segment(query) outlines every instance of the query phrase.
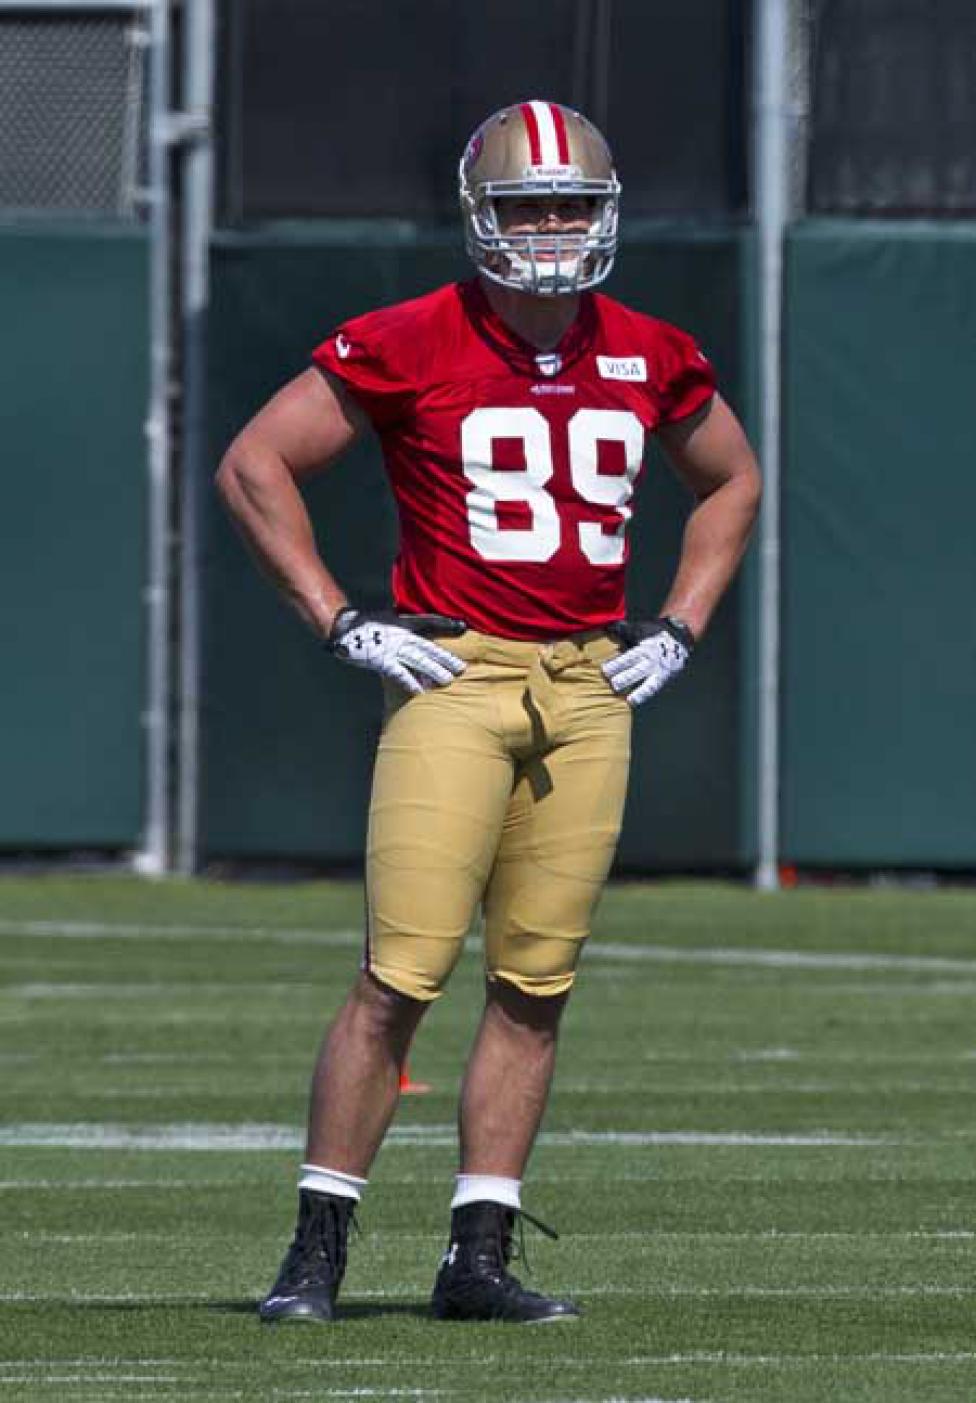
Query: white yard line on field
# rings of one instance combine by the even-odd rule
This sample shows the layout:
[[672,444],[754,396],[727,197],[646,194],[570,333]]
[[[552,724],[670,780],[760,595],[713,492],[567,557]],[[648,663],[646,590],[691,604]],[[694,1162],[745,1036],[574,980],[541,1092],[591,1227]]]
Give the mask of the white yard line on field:
[[[746,1231],[675,1231],[649,1229],[643,1232],[634,1230],[560,1233],[575,1242],[648,1242],[657,1246],[669,1242],[757,1243],[824,1242],[836,1241],[851,1245],[865,1240],[873,1245],[890,1241],[968,1241],[976,1239],[976,1230],[905,1230],[850,1232],[833,1231],[813,1232],[768,1230]],[[443,1232],[425,1232],[421,1233],[399,1232],[394,1229],[382,1233],[385,1244],[395,1250],[401,1244],[408,1242],[423,1243],[442,1240]],[[90,1234],[91,1240],[104,1240],[104,1234]],[[41,1236],[41,1232],[30,1232],[32,1239]],[[77,1235],[87,1241],[90,1235]]]
[[162,1189],[173,1189],[180,1190],[201,1188],[209,1190],[239,1187],[239,1181],[232,1179],[181,1179],[159,1178],[117,1179],[74,1179],[69,1177],[61,1179],[39,1178],[25,1178],[0,1180],[0,1191],[12,1191],[41,1189],[66,1190],[91,1190],[150,1189],[156,1192]]
[[[180,1240],[180,1234],[172,1230],[138,1231],[107,1230],[103,1232],[81,1233],[68,1233],[43,1230],[26,1229],[6,1233],[0,1232],[0,1240],[29,1241],[33,1244],[51,1244],[68,1245],[96,1243],[100,1244],[133,1242],[162,1243]],[[196,1229],[188,1229],[187,1236],[198,1238],[202,1235]]]
[[[191,1123],[139,1125],[112,1123],[38,1123],[0,1125],[0,1146],[90,1149],[277,1151],[301,1149],[305,1135],[297,1128],[272,1124],[233,1124]],[[757,1134],[741,1132],[686,1131],[660,1132],[582,1131],[542,1132],[538,1142],[543,1147],[620,1146],[630,1147],[673,1146],[825,1148],[829,1147],[869,1148],[904,1143],[884,1136],[828,1131]],[[457,1134],[452,1124],[392,1127],[386,1144],[391,1148],[454,1146]]]
[[14,1369],[49,1368],[78,1370],[89,1368],[125,1367],[130,1369],[193,1368],[191,1361],[177,1359],[136,1356],[82,1356],[59,1358],[45,1358],[22,1358],[0,1361],[0,1373]]
[[877,980],[852,982],[818,981],[804,988],[807,995],[814,994],[828,1000],[837,997],[869,998],[878,999],[895,998],[904,999],[952,997],[971,998],[976,992],[976,978],[953,978],[949,979],[933,979],[925,982],[903,981],[894,982]]
[[[976,1050],[970,1049],[940,1052],[877,1052],[866,1049],[843,1051],[780,1049],[719,1049],[712,1053],[648,1048],[641,1050],[635,1059],[636,1065],[723,1066],[811,1063],[827,1067],[856,1065],[860,1067],[879,1066],[939,1067],[966,1064],[976,1059]],[[108,1053],[86,1059],[91,1066],[131,1065],[188,1067],[203,1070],[210,1066],[241,1066],[240,1053],[225,1053],[209,1050],[190,1053]],[[305,1068],[307,1058],[302,1053],[277,1050],[272,1052],[248,1052],[248,1064],[281,1070]],[[0,1055],[0,1065],[5,1061],[22,1063],[49,1061],[52,1053]],[[607,1072],[614,1086],[627,1086],[612,1069]],[[646,1075],[633,1085],[646,1087]],[[594,1087],[603,1088],[607,1083],[594,1081]],[[587,1089],[589,1083],[579,1082],[580,1089]],[[853,1085],[846,1078],[844,1086]]]
[[[658,1252],[664,1244],[689,1244],[708,1243],[721,1246],[744,1243],[772,1246],[817,1243],[841,1243],[848,1247],[868,1243],[873,1251],[879,1244],[913,1242],[938,1243],[969,1243],[976,1240],[976,1232],[968,1230],[907,1230],[852,1232],[784,1232],[764,1230],[751,1232],[689,1231],[677,1232],[651,1229],[645,1232],[631,1231],[568,1234],[573,1242],[640,1243]],[[23,1240],[36,1244],[78,1245],[179,1240],[180,1235],[173,1232],[146,1232],[116,1231],[67,1233],[31,1229],[0,1234],[0,1240]],[[380,1234],[366,1232],[374,1243],[379,1237],[381,1247],[397,1252],[406,1243],[440,1243],[442,1232],[406,1233],[393,1231]],[[198,1230],[188,1228],[185,1236],[199,1238]]]
[[304,982],[234,981],[203,981],[197,980],[171,981],[153,980],[126,982],[107,981],[59,982],[38,981],[4,986],[0,991],[1,996],[36,1000],[66,998],[82,1000],[87,999],[102,1001],[110,999],[157,998],[190,993],[208,997],[251,993],[256,997],[275,996],[292,999],[303,997],[320,1002],[320,991],[314,986]]
[[706,947],[677,947],[652,944],[601,943],[598,939],[588,945],[584,957],[628,963],[636,962],[777,968],[782,969],[868,971],[898,971],[921,973],[961,973],[976,976],[976,959],[933,956],[913,956],[860,952],[811,952],[757,948]]
[[[631,1242],[645,1243],[657,1249],[664,1243],[751,1243],[772,1244],[841,1242],[848,1246],[864,1242],[875,1246],[879,1243],[915,1241],[932,1242],[969,1242],[976,1239],[976,1231],[939,1231],[797,1232],[758,1231],[754,1232],[675,1232],[650,1229],[646,1232],[632,1231],[563,1234],[577,1243],[589,1241],[626,1243]],[[28,1240],[34,1243],[75,1244],[162,1241],[178,1240],[180,1235],[172,1231],[114,1231],[69,1233],[30,1229],[0,1234],[0,1239]],[[393,1231],[381,1234],[384,1246],[397,1251],[403,1244],[441,1242],[442,1232],[404,1233]],[[185,1236],[199,1238],[199,1230],[188,1226]],[[366,1232],[368,1237],[375,1238],[378,1234]]]
[[976,1297],[976,1285],[924,1283],[910,1285],[869,1287],[853,1286],[805,1286],[769,1287],[737,1283],[728,1287],[644,1287],[607,1285],[587,1288],[568,1288],[569,1293],[583,1298],[603,1296],[637,1296],[670,1299],[733,1299],[741,1297],[752,1299],[811,1299],[878,1300],[909,1298],[958,1298]]
[[362,930],[350,928],[332,930],[232,925],[205,925],[138,923],[118,923],[1,919],[0,935],[76,939],[126,939],[181,940],[212,939],[218,941],[254,940],[287,943],[307,943],[338,947],[361,946],[363,942]]
[[[607,1145],[640,1147],[655,1146],[786,1147],[811,1148],[837,1146],[864,1148],[900,1143],[887,1137],[868,1134],[822,1130],[797,1133],[754,1133],[731,1131],[655,1131],[574,1130],[565,1132],[542,1131],[538,1140],[538,1145],[558,1148]],[[430,1145],[453,1145],[457,1139],[453,1124],[393,1127],[388,1143],[405,1147],[413,1144]]]
[[[746,1367],[771,1365],[844,1364],[955,1364],[976,1362],[976,1351],[878,1351],[847,1353],[804,1352],[792,1353],[699,1350],[627,1356],[614,1361],[621,1366],[635,1368],[697,1365]],[[155,1367],[191,1370],[196,1366],[189,1360],[123,1357],[94,1357],[57,1359],[16,1359],[0,1364],[0,1369],[60,1368],[69,1369],[88,1365],[99,1368],[118,1365],[133,1369]],[[331,1368],[354,1367],[358,1369],[389,1368],[391,1361],[388,1355],[367,1356],[359,1352],[349,1355],[330,1350],[326,1360]],[[306,1356],[288,1354],[287,1367],[295,1370],[321,1368],[325,1359],[320,1353]],[[571,1357],[572,1364],[583,1366],[606,1363],[606,1356],[586,1354],[574,1350]],[[419,1367],[432,1368],[444,1362],[439,1356],[411,1356],[411,1363]],[[464,1355],[466,1359],[489,1363],[499,1359],[495,1350]],[[353,1301],[365,1293],[353,1293]]]
[[[713,1069],[775,1064],[799,1070],[799,1063],[825,1069],[855,1065],[861,1069],[906,1067],[939,1070],[965,1066],[976,1060],[976,1050],[917,1053],[891,1053],[866,1050],[802,1052],[788,1049],[738,1049],[691,1053],[648,1048],[640,1051],[632,1079],[622,1079],[612,1067],[604,1078],[597,1076],[559,1082],[562,1092],[647,1091],[648,1073],[639,1069],[653,1066],[653,1088],[720,1094],[769,1090],[824,1092],[835,1089],[835,1083],[774,1081],[751,1084],[734,1081],[716,1084]],[[170,1067],[204,1075],[213,1067],[240,1066],[241,1055],[208,1050],[192,1053],[108,1053],[84,1059],[91,1068],[119,1066]],[[885,1092],[896,1090],[969,1090],[972,1083],[942,1088],[930,1081],[876,1082],[846,1078],[837,1090]],[[249,1052],[248,1064],[277,1072],[304,1071],[307,1059],[302,1052]],[[709,1082],[666,1082],[658,1068],[671,1066],[713,1068]],[[0,1065],[48,1064],[59,1055],[50,1053],[0,1054]],[[64,1058],[77,1068],[77,1055],[64,1053]]]
[[168,1375],[148,1373],[135,1374],[95,1373],[81,1371],[73,1374],[16,1374],[0,1376],[0,1387],[13,1383],[27,1382],[46,1385],[57,1384],[79,1384],[102,1383],[118,1384],[129,1383],[185,1383],[185,1378],[178,1375]]
[[[739,1081],[733,1078],[702,1081],[675,1079],[657,1075],[637,1080],[617,1078],[609,1074],[606,1078],[568,1079],[559,1082],[559,1094],[602,1095],[609,1093],[654,1094],[658,1095],[676,1093],[699,1098],[749,1096],[867,1095],[886,1096],[905,1094],[944,1094],[973,1096],[976,1092],[976,1086],[971,1078],[949,1081],[933,1076],[932,1080],[871,1080],[846,1078],[834,1081],[795,1081],[787,1077],[758,1081]],[[88,1093],[100,1097],[126,1096],[128,1091]],[[164,1085],[152,1093],[158,1096],[173,1095]],[[134,1091],[133,1095],[151,1095],[148,1091]]]
[[897,1066],[903,1065],[913,1067],[968,1062],[976,1059],[976,1050],[966,1048],[952,1051],[926,1052],[911,1050],[898,1052],[876,1051],[869,1049],[827,1049],[762,1048],[758,1049],[735,1049],[711,1059],[701,1053],[683,1055],[662,1050],[641,1052],[641,1061],[668,1062],[673,1060],[692,1064],[718,1060],[733,1063],[762,1064],[807,1062],[826,1065]]
[[976,1362],[976,1352],[925,1351],[911,1352],[879,1352],[844,1354],[806,1353],[790,1354],[768,1353],[759,1354],[695,1351],[660,1355],[640,1355],[617,1361],[621,1364],[633,1367],[685,1367],[689,1365],[749,1367],[760,1366],[805,1366],[811,1364],[955,1364]]
[[[585,959],[629,963],[640,962],[819,970],[876,971],[888,970],[921,973],[961,973],[976,976],[976,959],[921,955],[906,955],[866,952],[813,952],[757,948],[703,947],[678,947],[646,943],[601,942],[597,937],[587,947]],[[287,943],[305,943],[338,947],[361,946],[363,938],[362,930],[349,928],[332,930],[260,926],[82,922],[46,920],[16,920],[0,918],[0,935],[88,939],[106,938],[176,940],[197,939],[265,941]],[[478,941],[469,942],[468,952],[477,951]]]
[[[976,1297],[976,1286],[926,1283],[888,1287],[836,1286],[807,1286],[773,1287],[737,1283],[728,1287],[606,1285],[593,1287],[564,1286],[568,1294],[583,1299],[602,1297],[637,1297],[659,1299],[807,1299],[872,1300],[938,1298],[962,1299]],[[225,1298],[219,1295],[193,1295],[174,1293],[109,1293],[75,1290],[48,1293],[0,1290],[0,1303],[83,1303],[106,1306],[137,1303],[180,1306],[217,1305]],[[414,1300],[424,1294],[425,1288],[386,1287],[352,1291],[346,1299],[348,1305],[363,1300],[405,1299]]]
[[[221,1053],[209,1049],[205,1052],[183,1053],[119,1053],[103,1054],[92,1059],[93,1065],[106,1065],[187,1066],[197,1070],[213,1065],[241,1067],[241,1053]],[[248,1065],[260,1065],[279,1070],[292,1067],[304,1068],[307,1060],[304,1054],[275,1051],[263,1053],[249,1050],[247,1056]]]
[[402,1397],[415,1398],[440,1397],[444,1395],[444,1390],[414,1388],[355,1387],[351,1388],[333,1388],[310,1390],[295,1390],[275,1388],[270,1392],[273,1398],[398,1398]]
[[[923,971],[894,969],[886,972],[896,977],[883,980],[879,977],[885,971],[865,970],[865,978],[854,979],[849,977],[838,979],[827,978],[824,970],[816,971],[818,977],[804,984],[804,994],[827,999],[839,997],[890,998],[915,998],[956,995],[966,998],[976,992],[976,971],[970,966],[967,979],[961,977],[961,972],[950,979],[942,977],[945,972],[937,968]],[[588,969],[585,978],[590,981],[601,981],[613,988],[618,988],[621,977],[619,966],[609,961]],[[805,967],[786,971],[785,977],[791,980],[813,973]],[[749,962],[734,961],[728,967],[733,973]],[[912,973],[927,976],[917,980],[900,977]],[[742,976],[739,984],[751,985],[756,981]],[[655,987],[660,990],[663,978],[656,978]],[[659,969],[668,969],[668,963],[660,961]],[[720,960],[704,962],[691,962],[719,965]]]

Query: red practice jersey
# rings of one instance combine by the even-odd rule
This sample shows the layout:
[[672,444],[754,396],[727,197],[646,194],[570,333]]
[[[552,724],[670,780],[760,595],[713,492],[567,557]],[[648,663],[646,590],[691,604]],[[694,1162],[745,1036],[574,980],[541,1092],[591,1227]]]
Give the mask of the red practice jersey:
[[577,319],[554,352],[540,353],[495,316],[477,280],[445,286],[421,298],[349,320],[313,353],[314,362],[342,380],[377,429],[399,514],[401,547],[393,569],[393,603],[404,612],[437,612],[461,618],[475,629],[510,639],[541,640],[607,625],[625,614],[626,529],[642,467],[646,437],[665,423],[685,418],[709,400],[716,386],[712,367],[688,334],[599,294],[583,294]]

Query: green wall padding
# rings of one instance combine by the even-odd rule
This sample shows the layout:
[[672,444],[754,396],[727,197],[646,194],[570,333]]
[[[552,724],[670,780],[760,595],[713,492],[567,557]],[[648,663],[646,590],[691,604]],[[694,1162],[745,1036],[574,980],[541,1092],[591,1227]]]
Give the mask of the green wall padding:
[[[203,843],[208,856],[295,858],[354,864],[361,858],[372,755],[379,726],[379,689],[374,680],[333,663],[255,571],[211,492],[207,540],[207,611],[205,655]],[[470,272],[454,237],[418,239],[392,226],[366,226],[351,235],[304,227],[219,237],[214,248],[210,387],[213,466],[234,433],[274,389],[307,366],[308,351],[346,316],[408,297]],[[621,869],[738,866],[750,859],[752,837],[743,833],[737,600],[731,597],[686,677],[640,715],[627,821],[620,851]],[[741,290],[745,237],[736,233],[706,237],[650,231],[630,237],[607,292],[694,331],[715,360],[727,396],[736,403],[740,384]],[[394,517],[375,444],[361,447],[310,487],[309,497],[324,557],[355,599],[384,602],[395,537]],[[630,607],[639,614],[657,610],[675,555],[686,505],[683,493],[659,461],[651,466],[638,501]]]
[[49,226],[0,228],[0,434],[4,448],[4,589],[0,603],[4,682],[1,692],[0,846],[10,849],[126,848],[140,841],[143,794],[143,592],[145,580],[145,438],[148,351],[146,242],[140,232],[82,228],[52,232]]
[[786,443],[784,493],[783,851],[794,862],[837,866],[975,866],[976,853],[976,634],[974,630],[976,482],[972,425],[974,348],[976,344],[976,227],[827,224],[801,226],[789,240],[787,266]]

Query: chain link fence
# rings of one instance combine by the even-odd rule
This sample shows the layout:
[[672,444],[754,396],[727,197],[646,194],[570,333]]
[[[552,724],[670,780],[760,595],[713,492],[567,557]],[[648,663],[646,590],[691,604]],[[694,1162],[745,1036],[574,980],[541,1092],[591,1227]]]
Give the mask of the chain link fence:
[[139,215],[139,191],[144,169],[147,44],[145,20],[138,10],[47,12],[25,6],[12,10],[0,9],[0,214],[101,215],[133,220]]

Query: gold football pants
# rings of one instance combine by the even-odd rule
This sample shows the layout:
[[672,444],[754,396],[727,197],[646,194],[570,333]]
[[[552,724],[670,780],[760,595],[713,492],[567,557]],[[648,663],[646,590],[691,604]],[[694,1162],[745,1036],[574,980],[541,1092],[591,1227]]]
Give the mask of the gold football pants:
[[613,693],[599,665],[620,650],[602,631],[551,643],[513,642],[470,631],[460,638],[439,640],[468,663],[466,671],[448,685],[412,697],[392,686],[387,689],[387,711],[375,765],[367,849],[367,968],[382,982],[420,1001],[436,999],[454,968],[478,904],[483,906],[487,977],[506,980],[531,995],[552,996],[570,989],[594,908],[611,864],[621,823],[629,767],[631,711],[627,701]]

